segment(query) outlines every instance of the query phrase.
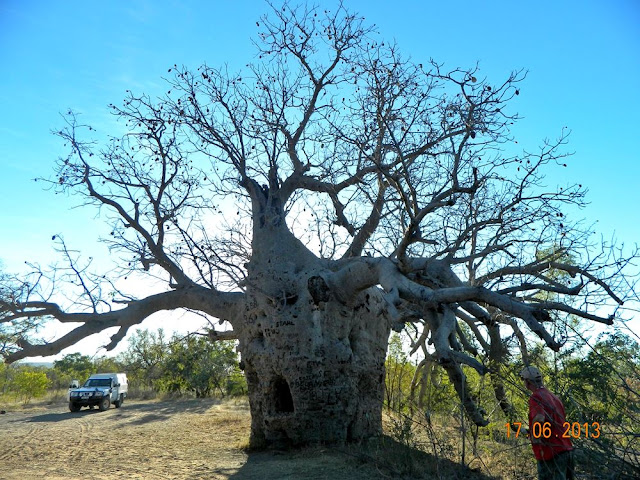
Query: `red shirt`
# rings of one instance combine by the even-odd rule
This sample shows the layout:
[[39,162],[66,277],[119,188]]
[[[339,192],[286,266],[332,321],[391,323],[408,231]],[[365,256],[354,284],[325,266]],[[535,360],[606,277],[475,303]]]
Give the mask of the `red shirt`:
[[[532,445],[534,455],[537,460],[549,460],[560,453],[573,449],[570,438],[563,438],[563,434],[567,429],[562,425],[566,422],[564,407],[560,399],[544,387],[540,387],[532,393],[529,399],[529,423],[530,429],[529,434],[532,441]],[[544,415],[544,419],[541,423],[541,429],[534,428],[533,419],[538,414]],[[550,429],[550,437],[544,438],[548,432],[544,427],[544,422],[548,422]],[[533,443],[535,441],[540,441],[543,443]],[[538,438],[534,439],[535,434]]]

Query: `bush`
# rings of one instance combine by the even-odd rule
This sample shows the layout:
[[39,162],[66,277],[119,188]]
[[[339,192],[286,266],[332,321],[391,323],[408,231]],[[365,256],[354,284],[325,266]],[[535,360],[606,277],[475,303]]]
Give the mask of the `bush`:
[[33,398],[41,397],[45,394],[50,384],[49,380],[44,372],[25,369],[21,369],[16,375],[12,383],[12,389],[22,398],[25,405]]

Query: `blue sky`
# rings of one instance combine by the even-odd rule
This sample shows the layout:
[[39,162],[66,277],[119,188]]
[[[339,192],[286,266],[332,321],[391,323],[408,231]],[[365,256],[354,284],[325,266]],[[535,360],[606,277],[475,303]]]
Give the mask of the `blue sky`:
[[[49,130],[63,126],[59,113],[70,108],[82,113],[84,120],[107,133],[112,123],[106,105],[122,100],[125,89],[159,95],[164,89],[162,77],[175,62],[195,68],[205,62],[215,67],[225,63],[236,69],[255,58],[251,40],[256,33],[255,21],[269,8],[262,1],[153,1],[137,0],[100,2],[72,1],[0,0],[0,199],[0,258],[8,271],[20,271],[26,260],[47,263],[53,260],[51,235],[62,233],[69,244],[87,255],[106,255],[106,250],[94,240],[103,228],[94,210],[72,209],[77,200],[47,192],[32,178],[49,175],[56,157],[65,150]],[[396,1],[392,9],[388,1],[345,1],[346,5],[377,25],[381,39],[395,39],[403,52],[422,62],[432,58],[451,67],[472,67],[478,60],[482,74],[498,82],[514,69],[525,68],[530,72],[513,107],[524,117],[514,131],[519,144],[534,149],[545,137],[556,138],[564,125],[572,131],[568,150],[575,152],[567,168],[549,172],[548,185],[576,182],[588,185],[590,205],[578,214],[595,223],[598,233],[633,245],[640,237],[640,156],[638,144],[640,124],[640,4],[637,0],[537,1],[533,2],[462,0],[455,2],[429,1]]]

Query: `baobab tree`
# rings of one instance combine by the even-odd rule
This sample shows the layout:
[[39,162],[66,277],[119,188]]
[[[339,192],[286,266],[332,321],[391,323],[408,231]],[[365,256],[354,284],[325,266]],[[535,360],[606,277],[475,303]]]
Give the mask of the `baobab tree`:
[[[526,338],[536,336],[554,351],[562,347],[563,339],[548,328],[569,315],[610,325],[633,288],[621,272],[635,253],[625,258],[615,249],[591,243],[588,229],[566,217],[566,208],[584,204],[582,185],[544,186],[544,170],[564,164],[566,132],[534,151],[514,152],[510,128],[518,118],[509,106],[526,75],[518,70],[499,83],[481,77],[478,68],[448,70],[433,61],[419,63],[401,55],[397,45],[379,41],[363,19],[341,7],[334,11],[284,5],[258,21],[258,58],[239,73],[204,65],[194,71],[176,64],[169,69],[166,94],[158,98],[128,91],[123,104],[109,106],[126,132],[99,143],[90,139],[93,131],[70,111],[64,128],[55,132],[70,149],[49,181],[53,188],[78,195],[83,204],[97,206],[112,228],[105,242],[124,259],[115,277],[92,272],[87,261],[56,237],[65,264],[57,267],[54,288],[51,274],[37,268],[30,279],[5,279],[1,303],[7,361],[56,353],[92,334],[115,328],[107,349],[113,348],[136,325],[155,312],[184,309],[230,324],[233,330],[208,330],[212,340],[236,338],[249,388],[252,444],[342,442],[380,434],[385,358],[390,329],[416,331],[413,348],[445,368],[470,418],[480,426],[487,421],[468,394],[463,364],[485,375],[493,368],[486,358],[501,359],[502,337],[515,334],[526,358]],[[68,333],[50,342],[35,342],[28,334],[44,320],[78,324]],[[117,279],[126,275],[164,280],[165,289],[136,298]]]

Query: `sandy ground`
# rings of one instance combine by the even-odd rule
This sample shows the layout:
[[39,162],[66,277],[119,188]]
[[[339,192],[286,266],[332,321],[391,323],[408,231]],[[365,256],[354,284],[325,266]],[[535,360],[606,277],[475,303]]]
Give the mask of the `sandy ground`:
[[0,415],[0,479],[15,479],[47,478],[52,479],[99,478],[163,479],[174,478],[228,478],[246,462],[246,456],[238,448],[240,442],[244,439],[249,418],[246,408],[235,408],[231,405],[217,405],[212,401],[183,401],[179,402],[125,402],[120,410],[113,407],[106,411],[84,409],[76,413],[69,412],[65,405],[54,406],[47,410],[15,411]]
[[8,412],[0,416],[0,478],[4,480],[45,478],[49,480],[86,478],[101,479],[125,478],[134,479],[224,479],[310,478],[317,479],[356,478],[375,478],[376,472],[368,468],[344,472],[344,458],[337,462],[340,453],[320,450],[285,453],[271,452],[248,454],[242,449],[247,446],[250,423],[247,405],[228,403],[221,404],[212,400],[189,400],[165,402],[126,402],[120,410],[112,407],[106,412],[84,409],[76,413],[70,413],[64,404],[45,409]]
[[246,404],[211,400],[181,400],[161,402],[125,402],[122,408],[105,411],[83,409],[72,414],[64,404],[23,410],[19,408],[0,415],[0,480],[23,480],[44,478],[48,480],[75,479],[233,479],[267,480],[271,479],[338,480],[342,479],[357,480],[384,478],[400,478],[379,465],[349,452],[320,447],[286,452],[266,452],[246,453],[250,426],[249,410]]

